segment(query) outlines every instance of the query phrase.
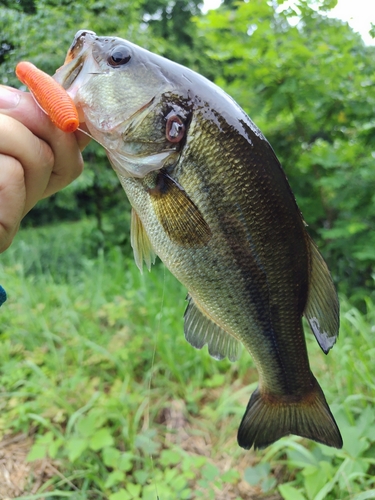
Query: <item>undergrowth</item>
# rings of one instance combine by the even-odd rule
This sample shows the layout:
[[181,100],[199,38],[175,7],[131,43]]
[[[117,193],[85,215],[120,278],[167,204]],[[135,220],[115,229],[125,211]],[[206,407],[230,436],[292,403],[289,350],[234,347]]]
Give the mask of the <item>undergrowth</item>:
[[0,257],[1,283],[8,292],[8,300],[1,309],[0,343],[0,431],[3,435],[24,432],[35,438],[28,460],[47,458],[55,462],[61,474],[46,481],[37,494],[22,499],[57,498],[125,500],[132,499],[254,498],[277,494],[286,500],[363,500],[375,497],[375,387],[373,377],[375,305],[366,302],[366,314],[361,314],[343,297],[340,339],[330,354],[325,357],[311,335],[307,334],[308,349],[313,370],[323,388],[344,437],[344,449],[336,450],[293,436],[281,440],[262,452],[244,451],[236,445],[236,432],[251,393],[256,387],[257,375],[249,355],[244,351],[237,363],[211,360],[205,349],[197,351],[184,340],[183,319],[186,291],[159,262],[151,272],[141,275],[129,256],[124,256],[118,247],[92,257],[86,234],[90,233],[91,221],[21,231],[10,249]]

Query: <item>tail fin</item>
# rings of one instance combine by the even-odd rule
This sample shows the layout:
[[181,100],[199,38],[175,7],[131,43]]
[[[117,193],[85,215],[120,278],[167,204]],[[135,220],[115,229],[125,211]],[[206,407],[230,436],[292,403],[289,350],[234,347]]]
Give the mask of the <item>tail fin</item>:
[[340,432],[319,385],[313,377],[314,386],[311,392],[300,398],[293,396],[280,397],[275,395],[263,394],[258,387],[251,397],[238,431],[238,445],[245,449],[250,449],[253,444],[255,449],[266,447],[285,435],[294,434],[308,438],[332,447],[341,448],[343,443]]

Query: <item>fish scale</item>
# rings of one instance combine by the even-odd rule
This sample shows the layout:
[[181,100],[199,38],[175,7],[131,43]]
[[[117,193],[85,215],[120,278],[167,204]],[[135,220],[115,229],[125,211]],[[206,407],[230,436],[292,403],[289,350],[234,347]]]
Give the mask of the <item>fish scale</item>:
[[268,142],[246,114],[226,93],[197,73],[121,39],[113,37],[98,37],[92,32],[82,31],[77,33],[63,67],[54,76],[73,97],[91,135],[106,148],[108,157],[132,205],[131,239],[137,265],[142,269],[143,260],[150,266],[155,252],[188,291],[188,304],[184,318],[184,334],[189,343],[198,349],[207,344],[209,353],[218,360],[226,356],[233,362],[238,355],[237,343],[242,343],[254,359],[259,375],[259,386],[251,397],[238,431],[238,442],[244,449],[265,447],[285,435],[293,433],[336,447],[342,447],[341,436],[321,389],[310,369],[302,323],[304,314],[325,354],[334,344],[338,335],[339,317],[338,299],[327,266],[309,235],[283,170]]

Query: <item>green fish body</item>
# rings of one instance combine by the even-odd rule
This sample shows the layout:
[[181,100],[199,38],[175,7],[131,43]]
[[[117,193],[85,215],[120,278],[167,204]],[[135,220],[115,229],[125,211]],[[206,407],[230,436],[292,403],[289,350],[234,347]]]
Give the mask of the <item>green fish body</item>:
[[238,432],[238,443],[244,448],[262,448],[291,432],[340,449],[342,442],[340,433],[320,387],[310,369],[302,323],[304,314],[324,353],[332,347],[338,335],[339,309],[337,297],[327,266],[305,228],[305,224],[281,166],[268,142],[240,107],[218,87],[194,72],[118,38],[97,36],[91,32],[78,32],[68,55],[66,63],[54,76],[71,94],[92,136],[106,148],[108,156],[133,207],[131,237],[136,261],[141,270],[143,260],[149,268],[156,253],[188,291],[188,305],[185,313],[184,336],[197,349],[207,344],[209,352],[215,358],[237,359],[239,343],[243,344],[254,359],[259,375],[259,386],[252,395]]

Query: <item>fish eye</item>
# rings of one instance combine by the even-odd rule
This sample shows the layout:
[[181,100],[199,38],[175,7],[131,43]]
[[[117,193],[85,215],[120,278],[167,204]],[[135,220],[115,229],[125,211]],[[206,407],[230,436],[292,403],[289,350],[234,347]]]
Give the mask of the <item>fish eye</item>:
[[107,59],[108,64],[113,67],[118,67],[126,64],[130,61],[131,57],[130,50],[125,46],[118,46],[113,48],[110,54]]
[[167,118],[166,129],[166,136],[167,140],[173,143],[176,143],[181,141],[185,134],[185,125],[179,116],[174,114],[170,114]]

